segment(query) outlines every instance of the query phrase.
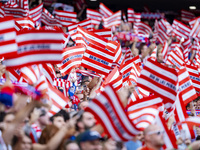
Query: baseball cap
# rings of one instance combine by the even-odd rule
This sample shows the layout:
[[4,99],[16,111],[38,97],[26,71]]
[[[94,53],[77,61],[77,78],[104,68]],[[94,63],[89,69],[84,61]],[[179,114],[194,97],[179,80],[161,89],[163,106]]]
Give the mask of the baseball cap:
[[89,141],[98,140],[96,139],[102,140],[103,140],[103,139],[100,134],[96,131],[92,131],[88,130],[82,133],[77,136],[76,141],[79,143]]

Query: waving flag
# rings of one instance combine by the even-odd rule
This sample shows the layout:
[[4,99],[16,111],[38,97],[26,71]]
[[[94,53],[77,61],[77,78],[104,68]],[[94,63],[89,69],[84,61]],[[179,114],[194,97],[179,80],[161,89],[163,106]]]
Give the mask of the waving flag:
[[185,62],[184,61],[182,57],[174,51],[171,51],[167,59],[167,60],[166,64],[175,65],[177,68],[178,69],[182,68],[180,67],[183,66]]
[[33,66],[29,66],[21,68],[20,70],[21,74],[20,72],[20,79],[22,76],[24,80],[25,79],[27,82],[28,83],[31,85],[36,84],[40,77],[41,77],[42,73],[41,66],[37,65],[31,65]]
[[28,11],[29,13],[28,9],[21,8],[19,7],[15,7],[5,6],[4,8],[5,16],[13,16],[15,18],[19,18],[28,17],[29,14]]
[[194,14],[190,12],[185,10],[181,10],[181,19],[183,22],[187,22],[188,23],[191,19],[195,18],[195,15]]
[[200,25],[198,24],[200,24],[199,20],[196,20],[192,29],[190,33],[190,36],[194,38],[199,37],[200,29]]
[[136,127],[140,129],[141,130],[143,130],[151,124],[154,124],[156,122],[156,118],[158,115],[159,111],[158,107],[162,105],[162,99],[156,96],[149,96],[151,97],[147,97],[134,102],[133,101],[128,104],[127,109],[127,113],[132,122],[136,125]]
[[102,77],[100,75],[92,71],[84,70],[76,69],[76,73],[80,73],[85,76],[99,77]]
[[56,17],[55,19],[53,15],[49,13],[47,9],[43,8],[42,14],[41,17],[41,22],[48,26],[61,26],[57,21]]
[[137,99],[141,99],[145,97],[147,97],[151,94],[149,92],[139,87],[135,86],[135,90],[134,91],[131,95],[129,99],[129,102],[134,101],[132,102],[139,100]]
[[43,64],[42,67],[42,71],[46,78],[49,83],[53,85],[54,79],[55,77],[56,79],[56,74],[54,68],[52,64]]
[[1,30],[0,35],[0,56],[1,58],[4,57],[6,58],[13,54],[16,54],[17,50],[18,47],[15,38],[16,40],[16,37],[15,24],[14,20],[11,19],[13,18],[7,17],[3,18],[1,18],[0,21],[0,26]]
[[190,78],[192,82],[192,84],[196,90],[196,91],[200,91],[200,77],[199,72],[197,67],[188,65],[186,66],[187,68],[187,70],[190,76]]
[[196,20],[200,21],[200,17],[196,17],[198,18],[195,18],[189,21],[189,24],[192,29],[194,25],[196,21]]
[[108,51],[104,49],[94,45],[90,44],[87,47],[87,48],[82,59],[81,67],[82,66],[86,68],[87,68],[96,72],[107,76],[109,74],[113,61],[114,57],[114,53]]
[[9,72],[9,76],[12,82],[14,82],[19,81],[20,77],[20,71],[19,70],[11,69],[7,72]]
[[[178,94],[177,97],[175,104],[175,108],[174,112],[175,116],[174,116],[176,123],[180,123],[179,122],[185,121],[185,119],[189,117],[186,112],[185,106],[183,101],[181,97]],[[195,137],[194,130],[189,128],[190,127],[186,124],[181,124],[183,125],[178,126],[180,133],[182,129],[184,131],[185,135],[187,138],[194,139]],[[180,137],[180,136],[181,135],[177,136]]]
[[[105,48],[106,48],[108,40],[98,35],[93,33],[93,32],[88,31],[82,27],[78,26],[77,29],[79,35],[80,36],[76,38],[76,43],[79,43],[79,42],[82,43],[87,46],[88,45],[91,43],[92,44],[99,47],[104,49]],[[79,41],[77,42],[77,40],[81,40]]]
[[176,139],[175,135],[170,132],[166,124],[165,120],[162,116],[162,113],[160,112],[156,122],[158,126],[160,126],[163,131],[165,131],[163,136],[165,144],[165,148],[168,149],[176,149],[178,148],[176,144]]
[[129,119],[127,115],[124,110],[123,106],[117,94],[114,89],[110,86],[109,85],[105,87],[105,91],[103,92],[98,96],[95,99],[94,98],[86,109],[86,111],[90,111],[93,114],[100,120],[101,124],[104,128],[104,129],[114,140],[119,141],[126,141],[132,139],[135,134],[136,136],[139,132],[138,131]]
[[114,13],[107,7],[102,3],[100,3],[99,8],[99,12],[105,17],[109,17],[113,15]]
[[197,95],[193,85],[192,86],[192,81],[190,79],[187,69],[185,67],[181,68],[178,72],[178,84],[179,94],[181,97],[185,105],[186,105],[197,97]]
[[93,25],[99,25],[102,19],[102,15],[97,11],[92,9],[87,8],[86,12],[87,16],[87,19],[91,19]]
[[36,21],[35,22],[40,20],[42,14],[43,8],[43,3],[42,3],[36,7],[29,10],[29,13],[30,17],[34,20],[32,21]]
[[150,58],[155,61],[157,60],[157,48],[156,46],[153,50],[152,54],[151,54]]
[[76,12],[71,12],[59,10],[55,10],[55,18],[56,18],[58,23],[63,26],[66,27],[71,24],[75,23],[77,22],[76,18],[77,20],[77,16]]
[[139,36],[140,35],[146,36],[144,37],[149,37],[149,35],[152,31],[151,27],[148,25],[142,22],[138,22],[140,23],[137,23],[137,28]]
[[162,19],[158,22],[158,39],[162,44],[167,40],[168,40],[170,33],[172,29],[171,25],[166,21],[166,20]]
[[191,29],[189,27],[184,24],[180,22],[175,19],[173,22],[173,24],[177,24],[175,25],[174,26],[173,32],[180,40],[182,38],[187,39],[188,38],[191,31]]
[[35,27],[35,23],[31,18],[27,17],[23,18],[18,18],[14,20],[23,28],[34,29]]
[[140,76],[137,81],[137,85],[145,90],[149,90],[148,91],[158,95],[159,96],[164,99],[164,103],[174,103],[174,102],[176,98],[176,89],[177,79],[178,79],[176,71],[174,69],[166,67],[161,64],[150,59],[149,58],[141,72]]
[[110,41],[112,40],[112,32],[111,28],[109,29],[103,29],[95,30],[91,31],[94,32],[96,34],[101,36]]
[[8,68],[15,67],[22,67],[28,65],[36,64],[41,63],[60,63],[62,59],[62,55],[63,45],[62,47],[63,39],[63,32],[60,30],[61,31],[44,30],[29,30],[22,32],[18,33],[17,38],[18,47],[17,54],[10,55],[9,59],[5,59],[5,64]]
[[104,17],[103,19],[104,23],[104,27],[107,28],[111,28],[113,26],[117,26],[121,24],[121,11],[119,11],[115,13],[111,16],[106,18]]
[[62,94],[64,93],[62,93],[57,89],[53,87],[53,86],[49,84],[48,86],[49,88],[47,93],[50,98],[50,99],[52,102],[53,103],[50,112],[49,110],[49,115],[52,116],[54,115],[67,105],[69,103],[69,99]]
[[130,8],[127,9],[128,22],[133,23],[134,21],[134,9]]
[[80,67],[82,58],[86,48],[83,46],[75,46],[73,47],[65,48],[62,55],[63,55],[63,59],[62,64],[63,65],[59,66],[59,70],[60,70],[62,75],[64,76],[70,72],[73,68]]
[[75,41],[76,37],[77,27],[80,26],[84,28],[85,29],[91,30],[92,28],[92,24],[90,19],[86,19],[88,20],[84,20],[80,22],[69,25],[68,26],[69,33],[72,39]]
[[165,61],[167,60],[167,56],[169,51],[169,46],[167,42],[168,41],[165,41],[162,51],[163,52],[161,52]]

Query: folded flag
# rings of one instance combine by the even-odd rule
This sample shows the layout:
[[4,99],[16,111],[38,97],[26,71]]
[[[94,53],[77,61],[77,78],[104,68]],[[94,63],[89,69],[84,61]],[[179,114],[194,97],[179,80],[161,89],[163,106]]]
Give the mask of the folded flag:
[[127,9],[128,22],[133,23],[134,21],[134,9],[130,8]]
[[61,26],[57,21],[57,20],[53,15],[49,13],[47,9],[43,8],[42,14],[41,17],[41,22],[48,26]]
[[19,18],[15,19],[15,23],[16,22],[23,28],[34,29],[35,27],[35,23],[31,18],[27,17],[23,18]]

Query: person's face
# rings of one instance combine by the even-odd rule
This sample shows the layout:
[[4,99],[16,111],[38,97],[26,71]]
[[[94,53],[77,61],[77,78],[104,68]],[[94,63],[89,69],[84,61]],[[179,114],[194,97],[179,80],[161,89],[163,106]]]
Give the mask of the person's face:
[[80,150],[79,146],[77,146],[79,145],[75,143],[71,143],[67,145],[66,144],[65,150]]
[[83,93],[77,93],[76,96],[80,99],[78,100],[82,101],[84,97]]
[[5,126],[6,128],[8,124],[12,123],[13,119],[14,121],[15,116],[13,114],[9,114],[7,115],[6,115],[3,122],[4,122]]
[[38,118],[40,119],[38,119],[41,125],[48,125],[49,123],[48,109],[46,108],[42,108],[46,111],[45,115],[44,115],[40,117]]
[[81,110],[84,110],[88,105],[89,104],[88,101],[85,101],[81,102],[80,106]]
[[157,61],[159,62],[163,62],[163,57],[162,53],[158,53],[158,56]]
[[84,112],[83,114],[83,118],[82,121],[86,129],[88,129],[94,126],[95,124],[95,122],[94,115],[88,112]]
[[54,118],[53,123],[56,127],[60,128],[65,125],[65,122],[63,117],[62,116],[58,116]]
[[141,54],[143,57],[147,56],[148,52],[146,51],[148,51],[148,47],[145,45],[144,45],[141,50]]
[[157,126],[157,127],[152,130],[153,131],[150,131],[155,133],[148,135],[149,137],[150,143],[151,143],[155,146],[159,146],[157,147],[162,146],[165,144],[164,141],[163,136],[163,132],[159,132],[161,131],[161,128]]
[[82,150],[102,150],[103,147],[102,146],[101,142],[98,140],[94,140],[92,141],[88,141],[80,143],[81,147]]
[[32,146],[32,142],[31,139],[26,136],[23,136],[21,144],[21,148],[19,149],[27,150],[31,150]]
[[142,142],[143,140],[144,142],[144,135],[142,131],[137,135],[136,134],[136,139]]

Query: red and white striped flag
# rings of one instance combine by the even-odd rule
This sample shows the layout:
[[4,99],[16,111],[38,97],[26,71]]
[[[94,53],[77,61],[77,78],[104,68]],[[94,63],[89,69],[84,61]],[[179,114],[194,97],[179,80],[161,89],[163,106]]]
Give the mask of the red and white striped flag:
[[95,30],[91,31],[98,35],[101,36],[110,41],[112,41],[112,32],[111,28],[109,29],[103,29]]
[[114,59],[114,53],[112,52],[110,52],[104,49],[92,44],[89,44],[87,47],[87,48],[82,59],[81,67],[82,66],[86,68],[87,68],[96,72],[107,76],[109,73],[111,69],[112,64]]
[[191,31],[191,29],[186,25],[175,19],[173,22],[173,24],[175,24],[173,28],[173,32],[178,38],[179,39],[183,38],[186,39],[188,38]]
[[5,14],[3,7],[4,6],[0,4],[0,18],[4,18]]
[[105,79],[105,80],[102,84],[101,88],[99,89],[102,91],[104,91],[105,86],[109,84],[110,82],[111,84],[116,91],[119,91],[122,87],[122,76],[121,76],[119,71],[117,67],[115,67],[109,74]]
[[164,131],[164,135],[163,136],[165,144],[164,149],[176,149],[178,148],[176,144],[176,139],[175,135],[170,132],[168,128],[164,118],[163,119],[162,114],[160,111],[159,116],[157,119],[156,124],[161,127],[161,129]]
[[80,73],[85,76],[99,77],[102,77],[98,74],[93,72],[94,71],[84,70],[76,69],[76,73]]
[[103,20],[105,29],[106,28],[110,28],[114,26],[119,26],[121,23],[121,11],[119,11],[113,14],[111,15],[113,16],[108,17],[104,17]]
[[33,21],[37,22],[35,21],[40,21],[41,15],[42,15],[43,7],[43,3],[42,3],[36,7],[33,8],[29,10],[29,14],[30,16],[33,20]]
[[49,110],[49,114],[50,116],[54,115],[67,105],[69,103],[69,99],[63,95],[64,94],[57,89],[51,85],[49,84],[48,86],[49,88],[47,93],[49,97],[52,102],[53,103],[50,111]]
[[94,98],[86,109],[86,111],[90,111],[91,113],[95,115],[95,116],[101,123],[101,124],[106,132],[111,137],[116,141],[126,141],[131,139],[140,132],[139,131],[139,130],[135,128],[135,127],[130,120],[124,110],[124,108],[117,94],[114,89],[110,86],[109,85],[105,87],[105,91],[104,91],[98,96],[95,99]]
[[76,12],[71,12],[59,10],[55,10],[54,12],[55,14],[55,18],[56,18],[58,23],[63,26],[66,27],[68,27],[68,25],[72,24],[77,22],[77,16]]
[[189,54],[189,50],[188,47],[186,47],[183,52],[183,55],[185,63],[189,65],[190,63],[188,58]]
[[[176,123],[183,122],[181,121],[185,121],[185,119],[189,117],[186,112],[185,106],[183,101],[181,97],[182,96],[177,95],[177,98],[175,104],[175,108],[174,112],[175,116],[174,116]],[[179,131],[181,132],[183,130],[185,134],[186,138],[193,139],[195,138],[194,130],[189,128],[190,127],[186,124],[180,124],[182,125],[178,126]],[[174,132],[177,138],[179,138],[180,137],[180,133],[178,136],[179,137],[177,137],[176,132]]]
[[186,68],[187,66],[187,70],[190,76],[190,78],[192,82],[192,84],[196,90],[196,91],[200,91],[200,77],[198,69],[196,66],[193,66],[187,65]]
[[47,9],[43,8],[43,11],[41,17],[41,22],[45,24],[45,25],[52,26],[61,26],[57,21],[57,20],[53,15],[49,13]]
[[35,23],[31,18],[27,17],[23,18],[18,18],[14,20],[23,28],[34,29],[35,27]]
[[140,76],[137,81],[137,85],[145,90],[149,90],[148,91],[158,95],[159,96],[164,99],[164,103],[171,103],[173,104],[176,98],[176,94],[177,90],[176,88],[177,80],[178,80],[177,73],[175,70],[176,69],[169,68],[161,64],[150,59],[149,58],[141,72]]
[[141,130],[143,130],[149,126],[150,125],[155,123],[156,121],[156,117],[158,116],[159,112],[159,106],[162,106],[162,102],[163,100],[161,98],[154,95],[153,96],[147,97],[134,102],[132,101],[128,104],[127,109],[127,113],[129,117],[135,126]]
[[87,30],[82,27],[78,26],[77,29],[79,35],[76,39],[76,43],[81,43],[85,45],[86,46],[90,44],[90,43],[94,45],[104,49],[105,48],[106,48],[108,40],[96,34],[94,34],[94,33]]
[[127,9],[128,22],[133,23],[134,21],[134,9],[130,8]]
[[30,66],[22,67],[20,70],[21,74],[20,72],[20,78],[26,79],[25,80],[26,82],[31,85],[36,84],[39,79],[40,78],[42,74],[42,70],[40,69],[42,69],[41,65],[34,65]]
[[53,85],[54,79],[55,77],[56,79],[56,74],[54,68],[52,64],[43,64],[42,67],[42,71],[46,78],[49,83]]
[[63,64],[59,65],[59,69],[62,75],[64,76],[70,72],[73,68],[80,67],[84,52],[85,52],[86,48],[83,46],[72,46],[74,47],[65,48],[63,51],[62,58],[63,56],[62,63]]
[[88,20],[84,20],[80,22],[71,24],[72,25],[68,25],[69,35],[70,33],[71,38],[75,41],[77,33],[76,34],[77,30],[77,27],[80,26],[84,28],[85,29],[91,30],[92,28],[92,24],[90,19],[86,19]]
[[166,62],[169,50],[169,46],[167,41],[165,41],[163,47],[162,52],[161,52],[163,56],[164,62]]
[[92,24],[95,25],[99,25],[102,19],[102,17],[101,13],[98,12],[98,11],[91,9],[87,8],[86,13],[87,15],[87,19],[91,19]]
[[179,54],[172,50],[169,55],[167,59],[166,64],[173,65],[175,65],[177,69],[179,69],[183,66],[184,66],[185,63],[183,59]]
[[4,8],[5,16],[13,16],[15,18],[19,18],[28,17],[29,13],[29,10],[28,9],[20,8],[19,6],[17,7],[5,6]]
[[184,22],[188,23],[190,20],[195,18],[195,15],[194,14],[190,12],[185,10],[181,10],[181,20]]
[[28,0],[17,0],[17,5],[21,8],[29,9],[28,2]]
[[1,18],[0,21],[0,30],[1,28],[0,37],[0,55],[1,59],[2,57],[6,58],[11,56],[9,55],[15,55],[17,51],[18,47],[16,41],[16,37],[15,24],[14,20],[10,17],[4,17],[6,18]]
[[197,19],[200,23],[200,17],[196,17],[198,18],[195,18],[189,21],[189,24],[192,29]]
[[149,37],[150,33],[152,32],[152,30],[150,26],[142,22],[138,22],[140,23],[137,23],[137,30],[139,31],[137,31],[139,35],[146,37]]
[[200,35],[199,36],[200,32],[200,24],[199,20],[196,20],[192,29],[190,33],[190,36],[194,38],[199,37]]
[[194,126],[199,126],[200,124],[200,117],[190,117],[186,119],[184,120],[186,121],[181,122],[182,124],[185,123],[190,127],[192,128]]
[[114,13],[107,7],[102,3],[100,3],[99,8],[99,12],[105,17],[109,17],[113,15]]
[[17,69],[11,69],[7,72],[9,72],[9,76],[12,82],[18,81],[20,78],[20,71]]
[[129,103],[132,101],[138,101],[136,100],[141,99],[145,97],[147,97],[151,94],[149,92],[139,87],[135,86],[135,90],[134,91],[131,95],[129,99]]
[[159,43],[160,41],[162,45],[166,40],[168,40],[170,33],[172,29],[170,25],[166,20],[162,19],[158,22],[158,37]]
[[185,67],[181,68],[178,72],[178,86],[179,94],[181,97],[185,105],[187,105],[190,101],[194,100],[197,96],[196,92],[193,85],[192,86],[192,81],[190,79],[187,69]]
[[51,63],[55,64],[56,63],[60,63],[62,59],[62,55],[63,45],[62,46],[63,40],[63,33],[61,30],[57,31],[45,30],[32,30],[34,29],[26,31],[20,32],[19,32],[17,36],[16,42],[18,43],[18,47],[17,54],[14,54],[10,55],[9,59],[5,59],[5,64],[8,68],[17,67],[21,67],[34,64],[43,63]]
[[153,50],[152,54],[151,54],[150,58],[155,61],[157,60],[157,48],[156,46]]

